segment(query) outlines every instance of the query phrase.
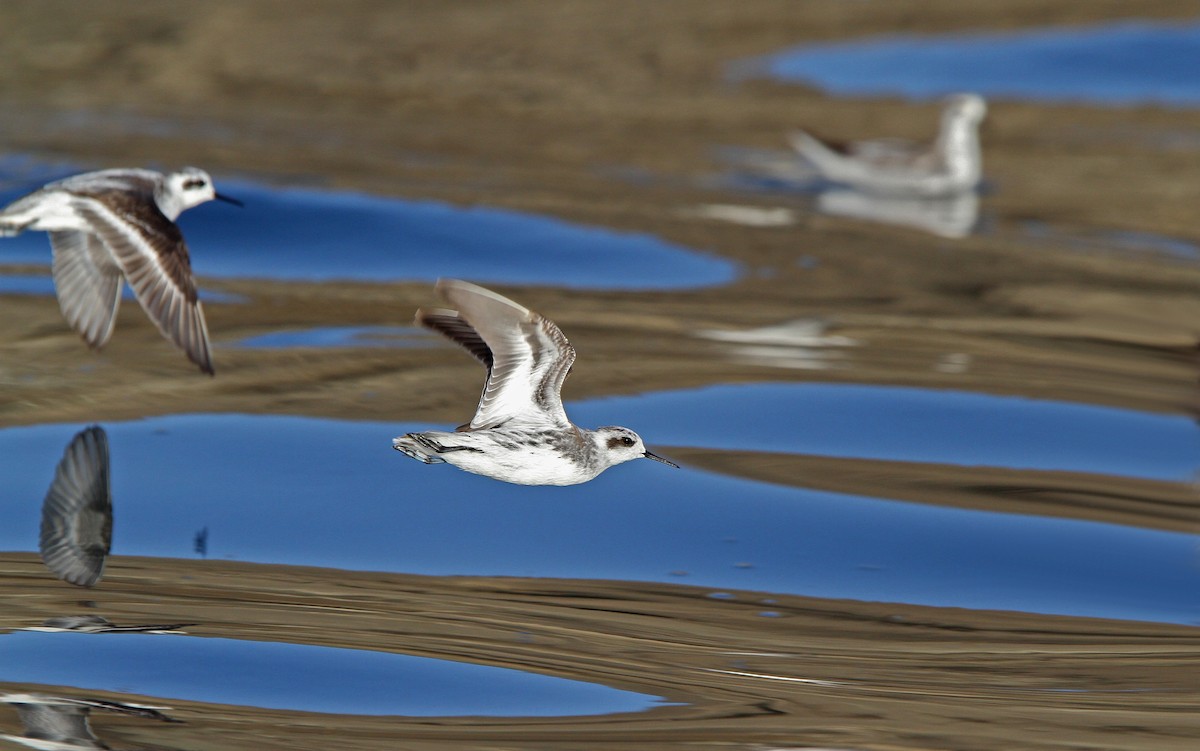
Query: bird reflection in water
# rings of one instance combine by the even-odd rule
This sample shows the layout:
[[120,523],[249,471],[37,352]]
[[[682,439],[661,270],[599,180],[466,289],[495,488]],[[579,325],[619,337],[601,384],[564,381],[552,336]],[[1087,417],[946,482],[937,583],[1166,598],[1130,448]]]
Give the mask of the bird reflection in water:
[[[39,547],[43,562],[58,578],[78,586],[91,587],[100,581],[111,546],[113,520],[109,448],[105,431],[100,426],[91,426],[75,435],[65,450],[43,504]],[[22,630],[46,632],[118,633],[184,633],[180,630],[195,623],[142,624],[118,625],[98,614],[51,617],[36,627],[26,627]]]
[[838,349],[857,346],[859,342],[853,338],[829,333],[830,323],[820,319],[799,319],[794,321],[745,330],[731,330],[711,329],[697,331],[694,335],[701,338],[722,343],[727,357],[739,362],[776,367],[811,370],[827,370],[846,366],[846,354]]
[[58,616],[46,619],[40,626],[24,627],[18,630],[50,633],[65,632],[94,633],[140,633],[163,634],[184,634],[183,628],[197,624],[194,623],[145,624],[118,625],[99,615],[76,615],[72,616]]
[[955,195],[932,197],[888,195],[864,192],[849,188],[832,188],[818,193],[815,204],[817,211],[828,215],[858,219],[919,229],[941,237],[956,239],[968,236],[975,227],[979,212],[979,196],[970,192]]
[[101,579],[111,546],[113,522],[109,451],[106,433],[100,426],[92,426],[76,434],[65,450],[43,504],[39,548],[43,562],[60,579],[79,586],[91,587]]
[[24,731],[23,735],[0,734],[0,739],[36,749],[106,749],[111,748],[99,740],[90,727],[89,715],[94,710],[141,717],[171,723],[183,722],[162,713],[166,708],[99,700],[12,693],[0,695],[0,701],[15,708]]

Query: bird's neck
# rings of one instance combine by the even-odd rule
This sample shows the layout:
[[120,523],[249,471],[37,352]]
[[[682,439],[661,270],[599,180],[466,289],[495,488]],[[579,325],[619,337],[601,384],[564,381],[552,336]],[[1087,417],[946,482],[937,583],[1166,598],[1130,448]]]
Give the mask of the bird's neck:
[[976,124],[968,118],[955,114],[948,114],[944,117],[937,141],[938,150],[944,153],[952,151],[967,152],[977,152],[979,148],[978,135]]
[[172,222],[176,220],[180,213],[187,207],[179,196],[173,192],[160,185],[156,190],[154,198],[159,209],[166,218]]

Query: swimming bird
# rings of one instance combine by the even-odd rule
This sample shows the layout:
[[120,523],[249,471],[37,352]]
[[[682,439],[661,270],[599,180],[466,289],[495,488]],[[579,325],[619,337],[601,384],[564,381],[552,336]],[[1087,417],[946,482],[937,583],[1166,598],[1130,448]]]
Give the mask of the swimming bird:
[[572,485],[589,481],[608,468],[633,459],[648,458],[675,467],[679,466],[647,450],[641,438],[629,428],[611,426],[588,431],[569,422],[559,393],[577,354],[555,323],[488,289],[459,280],[443,279],[436,283],[436,290],[457,309],[417,310],[416,322],[443,335],[466,349],[488,368],[488,376],[473,420],[451,432],[410,433],[393,439],[393,448],[427,464],[449,463],[461,469],[511,483],[531,485]]
[[837,143],[823,140],[803,131],[792,132],[790,140],[793,147],[827,179],[869,192],[926,196],[942,196],[966,192],[975,188],[982,176],[982,160],[978,128],[986,113],[986,102],[976,94],[956,94],[947,99],[942,112],[940,132],[931,144],[920,145],[896,139],[874,140],[849,143]]
[[217,193],[208,173],[191,167],[167,174],[141,169],[112,169],[80,174],[51,183],[0,210],[0,236],[14,236],[25,230],[48,231],[53,252],[52,270],[59,303],[65,318],[94,350],[103,347],[111,337],[124,281],[128,282],[141,306],[163,334],[185,352],[189,359],[210,375],[214,373],[206,323],[192,273],[188,249],[175,219],[185,210],[213,199],[241,205],[239,201]]
[[79,586],[90,587],[100,580],[111,545],[113,516],[109,469],[110,465],[108,443],[105,432],[100,426],[93,426],[78,433],[67,446],[43,503],[39,547],[43,562],[60,579]]

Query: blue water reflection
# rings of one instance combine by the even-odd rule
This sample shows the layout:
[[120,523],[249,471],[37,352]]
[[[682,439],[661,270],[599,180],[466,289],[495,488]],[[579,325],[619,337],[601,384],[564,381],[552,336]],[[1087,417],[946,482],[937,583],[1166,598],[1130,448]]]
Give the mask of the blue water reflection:
[[[667,242],[651,235],[579,225],[540,215],[483,207],[465,208],[438,202],[384,198],[359,193],[277,188],[219,179],[221,190],[246,202],[244,211],[214,202],[186,211],[178,220],[191,248],[193,269],[200,277],[257,278],[298,281],[343,280],[370,281],[433,280],[440,276],[461,277],[483,282],[553,284],[558,286],[638,290],[689,288],[725,283],[733,279],[737,268],[733,262]],[[44,233],[28,233],[0,242],[0,262],[49,264],[50,248]],[[0,206],[20,196],[12,190],[0,194]]]
[[283,643],[172,636],[15,633],[0,636],[0,657],[5,681],[115,691],[172,699],[298,711],[366,715],[447,716],[571,716],[643,711],[659,703],[657,697],[522,671],[408,655]]
[[[391,450],[390,436],[430,425],[350,422],[296,417],[185,415],[106,425],[112,448],[115,507],[114,555],[189,557],[196,531],[207,527],[209,555],[242,560],[443,575],[460,574],[571,577],[680,582],[721,589],[745,589],[805,595],[1191,623],[1200,621],[1200,584],[1195,536],[1090,522],[951,509],[778,486],[647,462],[621,465],[588,484],[567,488],[535,488],[507,485],[442,466],[423,466]],[[898,430],[913,442],[876,436],[882,424],[858,421],[871,405],[840,415],[817,399],[768,400],[774,387],[749,387],[743,400],[704,390],[572,405],[572,413],[586,425],[596,413],[615,423],[628,416],[654,447],[675,443],[800,451],[812,433],[842,444],[846,455],[902,454],[919,461],[960,454],[978,437],[981,463],[1007,455],[1039,457],[1044,464],[1071,464],[1074,451],[1057,446],[1073,434],[1007,429],[992,437],[987,411],[954,413],[961,431],[916,442],[910,432],[931,424],[920,399],[891,409]],[[7,514],[0,549],[34,550],[40,501],[64,444],[78,427],[63,425],[0,430],[0,473],[11,480],[0,493]],[[1105,432],[1124,437],[1125,452],[1146,451],[1143,458],[1129,461],[1106,449],[1083,464],[1108,461],[1096,471],[1173,473],[1180,462],[1178,440],[1194,448],[1196,438],[1168,418],[1099,410],[1095,416],[1082,412],[1081,441]],[[709,408],[706,427],[680,407],[699,403]],[[1173,457],[1161,466],[1152,461],[1159,452]],[[1049,413],[1074,406],[1045,403]]]
[[[572,418],[583,425],[610,423],[635,425],[652,443],[814,454],[825,456],[995,466],[1022,469],[1074,471],[1178,481],[1190,480],[1200,465],[1200,427],[1187,417],[1026,398],[903,387],[812,383],[728,385],[583,402],[572,406]],[[640,427],[648,423],[656,426],[652,433]]]
[[18,275],[0,274],[0,294],[14,295],[48,296],[56,294],[53,279],[48,275]]
[[[56,294],[53,278],[48,275],[36,275],[0,274],[0,295],[52,296]],[[247,302],[243,296],[211,290],[207,290],[202,293],[202,302],[206,304],[239,304]],[[137,301],[131,289],[126,286],[122,292],[122,299],[126,301]],[[0,252],[0,260],[4,256]]]
[[970,90],[987,96],[1048,100],[1082,100],[1121,105],[1152,103],[1186,106],[1200,105],[1200,79],[1195,74],[1196,61],[1200,59],[1200,23],[1125,22],[1093,26],[1051,28],[1028,31],[930,36],[887,36],[837,43],[804,45],[737,66],[738,75],[764,75],[788,81],[810,82],[839,95],[900,95],[923,98]]
[[234,342],[232,346],[247,348],[269,349],[307,347],[423,347],[432,346],[439,340],[426,330],[413,327],[379,326],[341,326],[337,327],[321,327],[276,331],[250,337]]

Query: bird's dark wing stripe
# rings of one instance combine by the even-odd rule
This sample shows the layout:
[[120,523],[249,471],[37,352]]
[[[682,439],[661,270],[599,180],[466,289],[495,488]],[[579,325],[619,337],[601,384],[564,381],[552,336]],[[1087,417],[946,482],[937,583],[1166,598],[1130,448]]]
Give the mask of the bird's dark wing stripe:
[[[176,343],[205,372],[213,374],[210,345],[205,319],[192,278],[186,245],[177,227],[166,219],[157,209],[125,215],[114,211],[108,204],[84,199],[76,207],[80,215],[94,227],[96,234],[117,259],[128,282],[142,306],[164,335]],[[124,226],[123,219],[134,225],[134,229]]]
[[438,309],[430,311],[418,310],[416,317],[417,323],[441,334],[464,348],[483,363],[490,373],[494,365],[494,359],[492,351],[472,326],[455,312]]

